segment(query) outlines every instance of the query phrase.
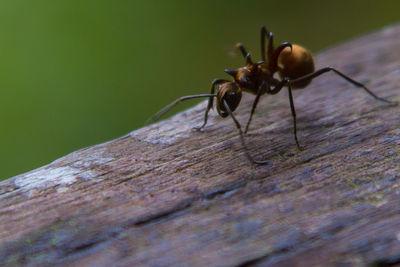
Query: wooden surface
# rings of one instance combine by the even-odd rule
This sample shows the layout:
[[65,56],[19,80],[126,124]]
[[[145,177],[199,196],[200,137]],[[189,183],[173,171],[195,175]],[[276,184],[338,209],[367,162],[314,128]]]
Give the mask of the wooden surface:
[[[389,105],[375,100],[364,92],[331,73],[315,79],[307,89],[293,92],[298,118],[299,141],[305,147],[305,151],[297,151],[292,134],[292,121],[286,89],[280,95],[263,97],[246,140],[256,159],[269,159],[271,164],[264,166],[251,165],[243,152],[235,126],[229,118],[221,119],[213,112],[204,133],[190,130],[202,122],[205,102],[168,120],[135,131],[116,140],[77,151],[43,167],[7,180],[0,183],[0,265],[69,266],[266,266],[386,266],[400,261],[400,106]],[[328,49],[316,56],[317,67],[334,66],[368,85],[378,95],[393,101],[400,101],[400,24]],[[243,125],[248,117],[253,96],[246,96],[236,113]]]

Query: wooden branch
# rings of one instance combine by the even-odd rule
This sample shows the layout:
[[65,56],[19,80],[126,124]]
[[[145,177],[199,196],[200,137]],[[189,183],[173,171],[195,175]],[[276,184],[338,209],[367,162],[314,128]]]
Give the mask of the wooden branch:
[[[316,78],[307,89],[293,91],[297,110],[299,140],[306,150],[298,152],[292,133],[292,121],[287,93],[262,98],[246,140],[253,156],[259,159],[269,159],[271,163],[265,166],[256,166],[249,163],[242,149],[236,128],[231,119],[221,119],[212,111],[210,121],[203,133],[190,130],[202,123],[205,103],[157,124],[140,129],[118,139],[72,153],[46,166],[0,183],[0,266],[19,265],[51,266],[55,264],[83,266],[135,266],[139,265],[162,266],[247,266],[251,265],[274,266],[322,266],[333,265],[376,266],[400,262],[400,107],[380,102],[332,73]],[[400,101],[400,24],[328,49],[316,56],[317,67],[334,66],[368,85],[377,95],[393,101]],[[242,124],[248,119],[253,96],[246,96],[236,113]]]

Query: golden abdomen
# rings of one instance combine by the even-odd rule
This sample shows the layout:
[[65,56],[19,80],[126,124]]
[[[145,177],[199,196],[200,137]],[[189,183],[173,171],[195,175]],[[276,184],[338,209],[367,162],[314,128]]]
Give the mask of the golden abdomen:
[[[294,44],[292,47],[292,53],[289,47],[286,47],[281,53],[278,58],[278,65],[279,69],[278,72],[281,78],[288,78],[292,80],[301,77],[310,73],[314,72],[315,68],[314,67],[314,60],[312,55],[310,51],[309,51],[303,47]],[[311,80],[306,81],[302,82],[292,87],[296,88],[302,88],[309,84]]]

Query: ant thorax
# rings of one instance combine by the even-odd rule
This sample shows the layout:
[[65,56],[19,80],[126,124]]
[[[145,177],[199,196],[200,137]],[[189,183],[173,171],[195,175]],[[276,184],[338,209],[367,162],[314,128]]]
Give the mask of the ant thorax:
[[268,69],[262,68],[261,64],[246,64],[245,66],[240,68],[236,70],[225,70],[229,75],[233,76],[236,83],[244,90],[253,94],[257,94],[258,90],[263,82],[270,79],[271,75]]
[[244,88],[252,90],[257,90],[259,83],[258,74],[260,70],[258,68],[254,68],[254,66],[244,66],[246,67],[239,68],[238,71],[237,75],[235,79],[239,84],[242,88]]

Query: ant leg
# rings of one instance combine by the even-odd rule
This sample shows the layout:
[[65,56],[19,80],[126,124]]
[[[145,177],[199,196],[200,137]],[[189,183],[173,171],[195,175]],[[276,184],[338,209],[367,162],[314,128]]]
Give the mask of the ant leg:
[[252,108],[250,115],[250,116],[246,125],[244,133],[247,133],[249,128],[250,122],[251,124],[252,117],[255,111],[257,105],[262,94],[264,94],[266,90],[265,89],[265,81],[263,81],[261,85],[258,89],[258,91],[255,99],[253,103]]
[[277,47],[269,58],[269,69],[273,72],[279,71],[278,70],[278,58],[280,54],[286,47],[290,47],[291,53],[292,51],[292,44],[288,42],[284,42]]
[[211,90],[209,99],[207,107],[205,112],[204,121],[202,125],[198,127],[194,127],[193,129],[195,129],[199,131],[202,131],[207,123],[208,118],[208,114],[209,110],[213,107],[213,102],[215,94],[214,95],[215,89],[215,85],[223,83],[228,81],[224,79],[214,79],[211,86]]
[[[255,100],[254,100],[250,116],[245,129],[245,133],[249,132],[248,131],[249,126],[252,119],[253,114],[255,110],[259,100],[261,96],[262,95],[266,92],[267,92],[265,84],[265,82],[264,80],[258,90]],[[282,88],[287,84],[287,81],[285,80],[280,82],[273,88],[274,89],[268,91],[268,93],[273,95],[279,93]]]
[[279,45],[279,47],[275,49],[273,43],[273,32],[268,32],[265,26],[262,26],[261,31],[261,49],[262,59],[265,63],[265,36],[269,35],[268,36],[268,43],[267,56],[268,60],[269,68],[272,72],[276,72],[278,70],[277,61],[280,54],[286,47],[290,47],[290,48],[292,52],[292,46],[289,42],[285,42]]
[[254,160],[252,156],[250,155],[249,150],[246,145],[244,138],[244,134],[242,130],[241,131],[241,126],[240,124],[233,114],[229,106],[225,100],[223,100],[223,105],[224,103],[225,108],[233,120],[238,130],[240,135],[240,139],[244,150],[247,157],[252,163],[259,164],[266,164],[270,162],[268,161],[260,161]]
[[292,93],[291,85],[289,81],[287,79],[287,84],[289,96],[290,105],[293,119],[293,123],[294,133],[295,140],[297,147],[299,150],[303,150],[299,144],[297,136],[297,130],[296,119],[296,115],[293,98]]
[[291,80],[290,83],[292,85],[296,85],[297,83],[301,83],[305,81],[311,80],[327,72],[332,71],[346,80],[356,86],[359,87],[363,88],[366,92],[377,100],[382,101],[388,103],[394,103],[390,101],[383,98],[379,97],[363,84],[355,80],[349,76],[334,68],[330,67],[326,67],[296,79]]
[[261,42],[261,55],[262,61],[266,61],[265,42],[265,37],[268,36],[268,40],[267,57],[269,59],[271,59],[274,49],[273,46],[273,33],[268,31],[265,26],[264,24],[261,28],[261,34],[260,38]]
[[218,96],[215,94],[199,94],[197,95],[193,95],[185,96],[181,97],[165,107],[159,111],[149,119],[146,121],[145,125],[149,124],[156,121],[163,115],[166,113],[172,108],[179,103],[186,100],[197,98],[209,97],[212,98]]
[[292,116],[293,118],[293,124],[295,141],[298,149],[301,150],[302,150],[301,146],[299,144],[297,136],[297,126],[296,115],[293,98],[292,93],[291,82],[289,79],[285,78],[274,87],[269,93],[273,95],[279,93],[284,86],[287,85],[288,87],[289,98]]

